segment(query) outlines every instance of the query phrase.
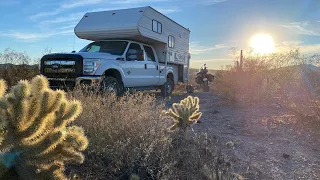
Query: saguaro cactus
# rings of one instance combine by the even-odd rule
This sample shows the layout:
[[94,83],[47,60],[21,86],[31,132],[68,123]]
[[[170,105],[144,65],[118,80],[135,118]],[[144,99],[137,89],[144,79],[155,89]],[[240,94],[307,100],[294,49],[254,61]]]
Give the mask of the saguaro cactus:
[[54,91],[49,88],[47,79],[42,76],[37,76],[31,82],[25,81],[20,81],[17,85],[12,88],[8,94],[4,95],[5,87],[4,83],[0,81],[0,95],[3,95],[0,101],[0,122],[4,122],[5,130],[5,137],[0,147],[10,150],[6,153],[16,153],[17,155],[12,164],[21,179],[66,179],[64,172],[64,167],[65,163],[81,163],[85,160],[81,152],[87,148],[88,141],[82,128],[70,125],[82,111],[82,107],[79,101],[67,101],[64,91]]
[[188,96],[188,97],[180,101],[180,103],[175,103],[172,105],[172,109],[168,109],[170,110],[165,113],[170,116],[173,119],[174,123],[170,128],[171,132],[179,128],[182,130],[184,130],[198,121],[202,115],[202,114],[199,110],[199,98],[197,97]]

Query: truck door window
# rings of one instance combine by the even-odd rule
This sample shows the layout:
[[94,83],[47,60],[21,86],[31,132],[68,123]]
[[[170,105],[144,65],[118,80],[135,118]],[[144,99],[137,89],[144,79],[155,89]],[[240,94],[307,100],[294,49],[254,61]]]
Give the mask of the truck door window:
[[150,61],[156,61],[154,53],[151,47],[147,46],[143,46],[145,50],[147,56],[147,60]]
[[99,52],[100,50],[100,46],[92,45],[90,49],[89,47],[87,52]]
[[140,45],[135,43],[131,43],[128,50],[126,55],[126,59],[129,61],[136,60],[140,61],[144,61],[144,54],[143,50],[142,50]]

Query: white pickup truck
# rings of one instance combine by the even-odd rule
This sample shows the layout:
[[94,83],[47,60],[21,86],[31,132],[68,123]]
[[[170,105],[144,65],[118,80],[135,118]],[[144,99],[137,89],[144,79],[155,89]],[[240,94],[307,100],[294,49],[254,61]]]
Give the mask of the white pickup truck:
[[189,50],[189,37],[190,31],[150,7],[87,13],[84,16],[75,28],[75,34],[80,38],[93,41],[78,52],[71,53],[49,54],[42,57],[40,67],[40,73],[48,77],[51,87],[55,88],[63,86],[72,87],[78,84],[90,84],[94,82],[100,83],[103,91],[112,91],[119,95],[127,89],[132,88],[139,90],[156,90],[161,89],[162,95],[170,95],[174,89],[175,83],[188,81],[190,57]]

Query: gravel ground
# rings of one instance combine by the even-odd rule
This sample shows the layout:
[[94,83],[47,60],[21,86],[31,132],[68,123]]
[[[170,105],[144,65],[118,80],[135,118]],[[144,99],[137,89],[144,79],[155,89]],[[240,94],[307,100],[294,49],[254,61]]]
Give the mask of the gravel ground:
[[[208,133],[209,137],[216,138],[221,145],[222,150],[232,164],[233,171],[243,176],[248,179],[273,179],[277,180],[286,179],[305,179],[307,180],[320,179],[320,133],[318,132],[320,128],[320,123],[307,120],[298,121],[296,117],[276,106],[267,106],[259,105],[244,107],[233,107],[229,105],[223,105],[216,96],[209,93],[195,93],[191,96],[196,96],[200,98],[200,111],[203,112],[201,123],[194,126],[195,131],[204,131]],[[166,103],[169,108],[174,102],[178,102],[187,95],[180,96],[174,96]]]

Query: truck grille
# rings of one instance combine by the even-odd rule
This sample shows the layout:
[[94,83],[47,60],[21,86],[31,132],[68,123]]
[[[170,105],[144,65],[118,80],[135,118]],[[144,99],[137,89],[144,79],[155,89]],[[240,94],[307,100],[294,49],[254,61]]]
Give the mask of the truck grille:
[[48,55],[45,55],[41,60],[41,64],[40,73],[49,78],[76,78],[82,75],[83,69],[83,57],[79,55],[75,54],[52,54]]

